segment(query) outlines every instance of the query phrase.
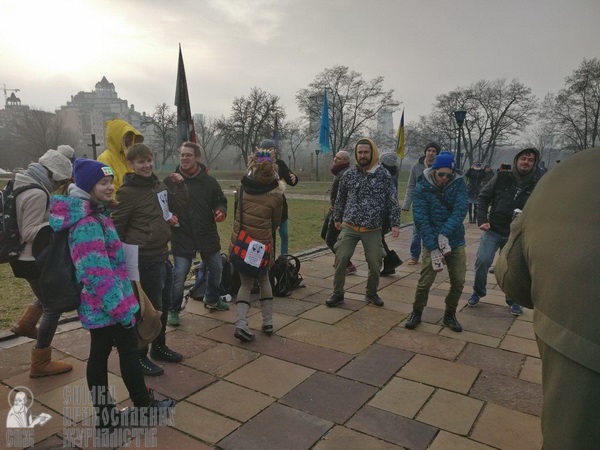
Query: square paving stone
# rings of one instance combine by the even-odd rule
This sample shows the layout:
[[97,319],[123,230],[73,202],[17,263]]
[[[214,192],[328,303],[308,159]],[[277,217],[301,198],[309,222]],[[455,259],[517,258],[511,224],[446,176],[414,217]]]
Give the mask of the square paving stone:
[[481,443],[470,440],[466,438],[455,435],[442,430],[441,430],[428,450],[452,450],[456,449],[465,450],[493,450],[493,448]]
[[320,305],[302,314],[300,317],[308,320],[312,320],[329,324],[333,324],[339,321],[348,315],[352,313],[352,311],[339,308],[332,308],[325,305]]
[[507,350],[524,354],[538,358],[540,357],[538,348],[537,343],[535,340],[526,339],[514,336],[507,335],[503,340],[500,346],[500,348]]
[[250,343],[242,343],[233,336],[234,330],[234,326],[230,325],[225,325],[209,332],[205,335],[207,338],[237,346],[245,349],[297,364],[313,368],[314,369],[332,373],[338,370],[353,358],[352,356],[341,352],[305,343],[279,336],[277,332],[270,337],[258,332],[256,340]]
[[215,342],[203,338],[184,330],[178,329],[167,334],[167,343],[168,347],[184,356],[184,361],[197,355],[215,346]]
[[190,313],[184,313],[180,316],[181,326],[176,328],[176,329],[199,335],[209,330],[217,327],[223,324],[223,321],[216,318],[201,316],[196,314]]
[[485,371],[489,371],[513,377],[517,377],[525,360],[525,356],[515,353],[499,349],[490,348],[470,343],[466,347],[460,356],[457,361],[461,363],[473,366]]
[[184,360],[184,364],[191,367],[208,373],[217,377],[223,377],[249,362],[259,357],[258,353],[247,350],[237,347],[225,344],[215,344],[217,345],[204,352],[192,358]]
[[377,388],[354,381],[349,380],[333,375],[317,372],[282,398],[280,402],[291,407],[339,424],[343,424],[365,403],[377,392]]
[[410,352],[428,355],[449,360],[455,360],[466,344],[465,342],[436,335],[416,330],[409,330],[402,327],[396,327],[376,342],[379,344],[405,350]]
[[519,376],[520,379],[542,385],[542,363],[540,358],[527,357],[525,363],[521,372]]
[[87,360],[89,356],[91,339],[89,331],[82,328],[57,335],[53,338],[52,345],[51,346],[63,352],[71,355],[81,360]]
[[399,447],[395,445],[355,431],[341,426],[336,426],[320,440],[318,444],[314,448],[314,450],[398,450]]
[[535,340],[535,335],[532,323],[524,321],[516,320],[508,331],[508,334],[515,336],[532,340]]
[[273,403],[276,400],[271,397],[243,387],[224,381],[219,381],[188,398],[187,401],[201,406],[237,420],[241,422],[245,422]]
[[[500,338],[477,333],[471,332],[467,330],[463,330],[463,332],[457,333],[453,331],[446,327],[442,327],[439,335],[451,338],[473,343],[482,345],[487,347],[496,348],[500,345],[501,341]],[[459,318],[459,322],[463,322],[459,314],[457,317]]]
[[464,394],[468,393],[480,370],[470,366],[422,355],[416,354],[401,370],[398,374],[398,376],[431,385],[439,387]]
[[528,414],[540,416],[542,409],[542,389],[541,385],[491,372],[483,371],[469,394],[470,396]]
[[379,290],[378,294],[385,301],[392,299],[404,303],[412,305],[414,301],[416,289],[405,286],[398,284],[396,280],[393,284]]
[[218,447],[224,450],[261,450],[270,449],[303,450],[311,448],[331,427],[333,423],[300,411],[278,404],[274,404],[245,424],[239,429],[218,443]]
[[187,435],[172,427],[166,426],[162,426],[151,430],[156,432],[155,436],[149,437],[148,444],[146,446],[146,441],[142,439],[139,446],[136,440],[131,440],[130,445],[124,447],[124,449],[141,448],[150,448],[153,446],[160,449],[177,449],[210,450],[214,447],[209,447],[198,440],[188,435]]
[[181,364],[165,363],[160,365],[165,369],[164,375],[152,377],[146,376],[145,381],[147,386],[152,389],[167,397],[179,400],[184,398],[215,381],[214,377]]
[[409,418],[414,418],[417,413],[423,406],[431,396],[435,389],[433,387],[423,384],[396,377],[383,388],[376,395],[367,405]]
[[457,434],[467,436],[480,411],[483,406],[483,402],[458,394],[441,389],[438,389],[427,403],[421,412],[417,415],[417,420]]
[[344,377],[381,387],[415,354],[395,348],[374,344],[338,372],[338,374]]
[[214,444],[226,436],[239,427],[240,423],[209,411],[186,401],[182,401],[176,405],[174,420],[174,428],[209,443]]
[[485,407],[471,435],[472,439],[502,450],[529,450],[542,448],[542,438],[540,418],[493,404],[488,403]]
[[366,334],[373,335],[380,337],[403,320],[405,316],[404,314],[382,308],[374,307],[363,308],[340,321],[336,326],[352,331],[357,334]]
[[273,312],[283,314],[290,316],[298,316],[307,311],[315,307],[315,304],[310,302],[305,302],[294,298],[288,297],[281,298],[275,298],[273,305]]
[[314,372],[314,370],[267,356],[263,356],[253,361],[226,377],[226,380],[258,391],[279,398],[311,376]]
[[374,408],[367,406],[359,411],[346,425],[348,427],[407,448],[414,450],[422,450],[426,449],[437,433],[438,429],[430,426],[407,418]]
[[[29,373],[31,365],[31,350],[35,344],[34,340],[29,342],[12,348],[0,350],[0,379],[4,380],[23,373]],[[60,352],[56,352],[59,359],[63,356]]]
[[485,304],[480,304],[475,307],[461,309],[461,323],[464,328],[472,332],[500,338],[504,337],[506,333],[514,321],[514,317],[510,315],[508,308],[504,307]]

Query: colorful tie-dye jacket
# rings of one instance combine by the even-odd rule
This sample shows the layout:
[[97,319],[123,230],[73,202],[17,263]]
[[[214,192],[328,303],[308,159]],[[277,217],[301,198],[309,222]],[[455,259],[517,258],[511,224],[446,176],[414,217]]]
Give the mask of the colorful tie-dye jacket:
[[81,304],[78,311],[82,326],[87,329],[102,328],[120,323],[125,326],[136,323],[134,314],[139,310],[139,305],[135,297],[127,274],[124,251],[114,226],[109,216],[110,212],[106,205],[93,205],[98,208],[93,210],[90,200],[74,197],[57,195],[52,197],[50,208],[50,225],[56,232],[70,227],[69,242],[77,280],[82,283]]

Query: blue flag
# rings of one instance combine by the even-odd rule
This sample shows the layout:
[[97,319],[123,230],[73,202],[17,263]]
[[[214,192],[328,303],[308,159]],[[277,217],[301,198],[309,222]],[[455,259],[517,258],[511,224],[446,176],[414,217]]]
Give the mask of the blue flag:
[[331,152],[330,139],[330,131],[328,109],[327,92],[326,88],[324,96],[322,112],[322,117],[320,129],[319,142],[322,154],[328,154]]

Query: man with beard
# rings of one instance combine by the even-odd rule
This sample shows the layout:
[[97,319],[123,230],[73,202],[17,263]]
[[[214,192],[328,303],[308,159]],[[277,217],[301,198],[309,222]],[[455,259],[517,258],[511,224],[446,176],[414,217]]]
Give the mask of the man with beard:
[[225,221],[227,213],[227,199],[216,179],[208,174],[208,168],[201,162],[201,150],[198,144],[191,142],[184,142],[179,151],[180,163],[175,172],[182,175],[189,191],[189,197],[188,204],[183,214],[179,216],[179,227],[172,228],[172,251],[174,259],[173,302],[169,316],[169,325],[174,326],[180,325],[179,315],[182,303],[184,283],[196,253],[199,252],[207,270],[206,287],[204,298],[205,307],[215,310],[224,311],[229,309],[229,305],[220,298],[220,287],[222,271],[222,261],[220,251],[220,240],[216,223]]
[[367,281],[365,301],[376,306],[383,306],[384,302],[377,294],[381,265],[384,252],[381,240],[381,232],[384,213],[388,214],[393,237],[399,237],[400,210],[393,178],[386,169],[379,164],[379,155],[375,143],[369,139],[360,139],[355,146],[354,153],[356,166],[348,170],[341,178],[334,208],[333,217],[336,229],[342,230],[335,246],[335,269],[333,294],[326,302],[327,306],[334,307],[344,303],[344,285],[348,263],[353,255],[358,241],[362,242],[369,272]]
[[[510,226],[515,210],[522,210],[538,181],[535,173],[537,164],[539,160],[539,151],[534,148],[526,148],[516,154],[511,170],[499,171],[484,187],[478,197],[477,204],[477,224],[483,232],[476,257],[475,268],[474,292],[468,300],[468,306],[476,306],[487,293],[486,288],[488,271],[493,262],[496,252],[507,243],[510,231]],[[519,317],[523,312],[522,307],[506,295],[506,301],[512,314]]]

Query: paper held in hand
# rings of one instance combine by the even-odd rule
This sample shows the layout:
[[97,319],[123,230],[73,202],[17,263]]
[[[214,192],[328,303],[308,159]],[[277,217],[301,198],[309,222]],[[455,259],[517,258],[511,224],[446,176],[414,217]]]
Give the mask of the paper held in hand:
[[249,243],[244,262],[247,264],[254,267],[260,267],[261,262],[265,251],[265,245],[257,241],[253,240]]
[[128,278],[133,281],[140,281],[139,269],[138,264],[138,246],[124,243],[122,243],[123,248],[125,255]]

